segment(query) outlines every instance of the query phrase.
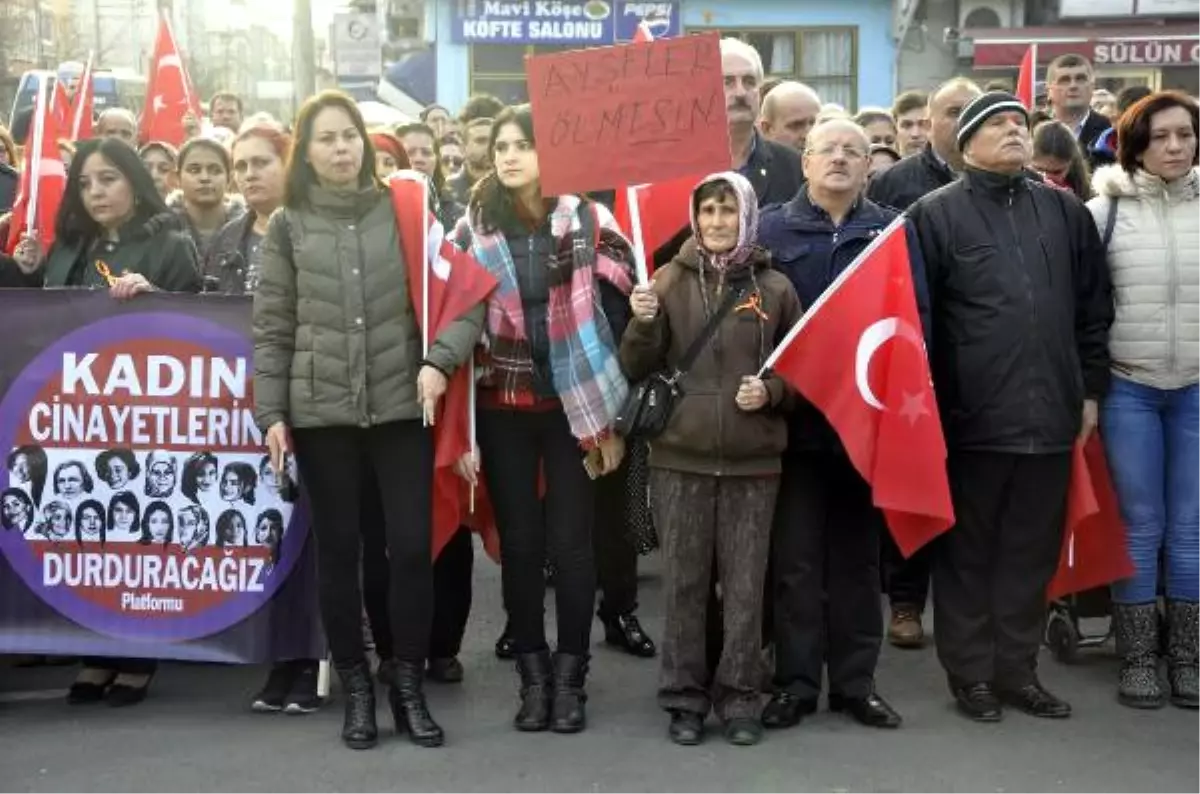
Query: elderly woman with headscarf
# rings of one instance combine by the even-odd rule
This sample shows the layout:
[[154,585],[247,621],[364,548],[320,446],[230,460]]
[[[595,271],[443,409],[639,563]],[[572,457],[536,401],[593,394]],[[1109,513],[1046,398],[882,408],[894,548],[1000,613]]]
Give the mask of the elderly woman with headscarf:
[[[778,378],[758,375],[769,353],[801,316],[800,302],[787,278],[771,269],[769,253],[754,244],[759,218],[753,186],[738,173],[728,172],[706,177],[691,194],[692,235],[672,262],[656,272],[652,286],[637,287],[630,300],[634,316],[622,340],[621,362],[631,379],[640,380],[659,370],[673,371],[715,313],[724,317],[682,381],[683,393],[664,432],[652,442],[650,455],[652,502],[666,560],[666,622],[658,703],[671,714],[669,737],[678,744],[696,744],[702,739],[704,719],[711,706],[725,724],[725,738],[733,744],[755,744],[762,734],[758,689],[763,599],[771,526],[788,428],[782,413],[788,390]],[[705,632],[710,582],[719,569],[723,598],[724,648],[715,672],[707,669]]]

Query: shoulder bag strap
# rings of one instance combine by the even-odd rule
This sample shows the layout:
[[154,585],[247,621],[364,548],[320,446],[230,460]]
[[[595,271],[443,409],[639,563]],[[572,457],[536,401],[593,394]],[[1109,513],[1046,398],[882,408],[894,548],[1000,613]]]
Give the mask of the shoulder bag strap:
[[745,294],[745,288],[730,285],[722,302],[710,317],[700,333],[687,349],[677,365],[671,380],[676,382],[685,375],[691,369],[703,348],[715,334],[720,324],[736,304]]
[[1105,226],[1102,239],[1105,251],[1107,251],[1113,235],[1117,218],[1119,200],[1120,196],[1112,196],[1109,203],[1107,211]]

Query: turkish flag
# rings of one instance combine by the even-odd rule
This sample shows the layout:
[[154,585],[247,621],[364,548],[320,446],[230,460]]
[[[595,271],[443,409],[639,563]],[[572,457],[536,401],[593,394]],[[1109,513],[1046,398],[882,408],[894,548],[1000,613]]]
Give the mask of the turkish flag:
[[[624,190],[616,190],[613,213],[616,223],[636,243],[641,243],[648,269],[652,269],[654,252],[669,242],[690,223],[689,205],[693,189],[704,175],[673,179],[665,182],[638,185]],[[635,239],[639,225],[633,222],[629,193],[635,194],[640,219],[640,240]]]
[[188,75],[172,31],[165,9],[160,17],[153,56],[147,81],[145,106],[143,110],[139,132],[140,142],[161,141],[179,147],[185,142],[188,136],[184,126],[184,115],[190,112],[199,123],[201,115],[200,104],[194,88]]
[[57,214],[66,188],[66,170],[57,145],[60,134],[56,113],[50,109],[49,92],[43,82],[35,101],[35,106],[25,145],[26,159],[21,171],[17,197],[12,208],[8,237],[5,249],[11,255],[23,235],[33,229],[37,233],[43,252],[47,252],[54,239]]
[[[458,249],[446,239],[443,227],[429,208],[429,184],[424,174],[411,170],[401,170],[391,176],[389,182],[414,311],[424,339],[432,343],[445,328],[486,298],[497,285],[497,280],[469,254]],[[465,502],[469,489],[453,469],[456,462],[473,449],[473,367],[464,365],[450,379],[434,429],[435,458],[433,512],[433,551],[435,558],[465,520]],[[482,495],[476,491],[476,503]]]
[[1072,470],[1069,484],[1067,517],[1059,566],[1048,588],[1048,600],[1055,600],[1070,594],[1109,584],[1133,575],[1134,567],[1128,553],[1125,527],[1121,518],[1101,439],[1094,432],[1087,444],[1076,444],[1073,453]]
[[1030,44],[1020,64],[1015,93],[1017,97],[1028,110],[1034,109],[1036,100],[1037,56],[1037,44]]
[[93,59],[89,57],[84,70],[76,86],[70,114],[71,119],[69,127],[71,141],[85,140],[93,137],[94,92]]
[[58,129],[63,131],[70,130],[70,120],[71,102],[67,95],[64,83],[56,78],[50,105],[56,120]]
[[953,525],[954,517],[946,468],[947,453],[932,383],[913,286],[905,222],[898,218],[827,288],[768,359],[768,366],[820,410],[837,432],[855,468],[871,486],[874,504],[883,511],[895,542],[906,557]]

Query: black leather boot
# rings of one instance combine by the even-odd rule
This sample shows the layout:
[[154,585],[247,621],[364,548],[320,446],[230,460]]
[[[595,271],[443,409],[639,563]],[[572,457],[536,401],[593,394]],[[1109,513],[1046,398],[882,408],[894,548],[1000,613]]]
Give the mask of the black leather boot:
[[336,667],[344,691],[345,703],[344,722],[341,737],[346,746],[360,751],[376,746],[378,734],[375,711],[376,707],[374,686],[368,665],[364,661],[347,665],[340,665]]
[[519,731],[530,732],[545,731],[550,727],[551,709],[553,694],[553,683],[549,651],[542,651],[537,653],[517,655],[517,667],[521,682],[520,692],[521,706],[514,720],[514,725]]
[[438,747],[444,744],[444,731],[432,718],[428,710],[423,690],[424,663],[397,660],[394,683],[389,689],[389,701],[398,734],[407,732],[413,744],[423,747]]
[[1123,705],[1135,708],[1153,709],[1163,707],[1166,703],[1166,697],[1160,682],[1158,669],[1159,625],[1158,607],[1156,601],[1143,604],[1113,604],[1112,617],[1116,638],[1116,650],[1121,659],[1118,687],[1118,700]]
[[1196,602],[1169,600],[1166,602],[1168,633],[1168,674],[1171,690],[1170,702],[1180,708],[1196,709],[1200,703],[1198,695],[1198,632],[1200,628],[1200,611]]
[[554,655],[554,691],[551,727],[552,732],[567,734],[581,732],[586,726],[586,693],[584,688],[588,669],[588,656],[560,653]]

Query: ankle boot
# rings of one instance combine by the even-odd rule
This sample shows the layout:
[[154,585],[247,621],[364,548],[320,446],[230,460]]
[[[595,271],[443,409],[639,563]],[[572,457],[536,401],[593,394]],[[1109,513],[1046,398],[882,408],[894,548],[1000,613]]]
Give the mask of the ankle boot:
[[397,660],[394,683],[389,689],[389,704],[391,708],[397,733],[408,732],[411,742],[422,747],[438,747],[444,744],[444,731],[432,718],[428,710],[423,690],[424,663]]
[[521,682],[520,688],[521,706],[514,720],[514,725],[519,731],[532,732],[547,730],[550,725],[553,681],[551,671],[551,662],[549,652],[545,650],[536,653],[516,655],[517,667]]
[[346,665],[340,665],[336,668],[344,690],[345,704],[344,722],[341,737],[346,746],[358,750],[368,749],[376,745],[378,735],[375,712],[376,706],[374,688],[368,665],[365,661]]
[[1152,709],[1164,707],[1166,700],[1159,678],[1158,667],[1159,627],[1158,607],[1156,601],[1144,604],[1113,604],[1113,623],[1116,636],[1116,648],[1121,660],[1118,688],[1118,700],[1123,705],[1134,708]]
[[1196,709],[1200,703],[1198,696],[1198,638],[1200,615],[1197,603],[1174,600],[1167,600],[1168,653],[1168,674],[1171,690],[1171,704],[1183,708]]
[[588,657],[584,655],[575,655],[559,652],[554,655],[554,690],[551,727],[552,731],[565,734],[581,732],[586,726],[586,713],[585,706],[587,698],[584,688],[588,669]]

